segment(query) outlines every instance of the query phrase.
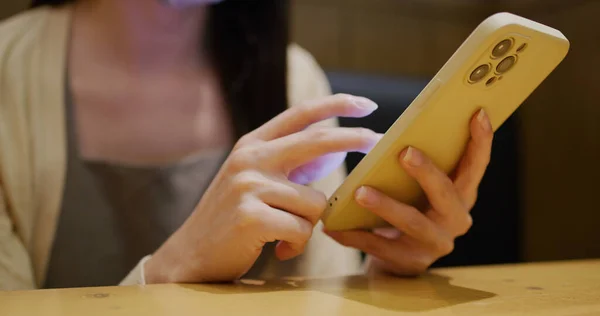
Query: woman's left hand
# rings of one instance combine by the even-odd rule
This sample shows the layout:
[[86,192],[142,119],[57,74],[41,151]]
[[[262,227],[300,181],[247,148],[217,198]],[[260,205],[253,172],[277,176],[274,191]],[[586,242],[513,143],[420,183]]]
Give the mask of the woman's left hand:
[[408,205],[396,201],[373,188],[362,187],[357,190],[355,198],[358,203],[393,225],[396,229],[380,229],[373,232],[359,231],[325,232],[342,245],[359,249],[370,255],[371,268],[403,276],[411,276],[420,274],[426,271],[432,263],[453,251],[455,238],[465,234],[473,223],[469,212],[476,202],[478,188],[490,160],[493,132],[490,122],[484,111],[480,110],[474,117],[471,123],[471,138],[464,155],[454,175],[450,177],[436,167],[431,161],[415,148],[407,148],[400,156],[400,162],[403,167],[422,187],[428,199],[430,207],[422,211]]

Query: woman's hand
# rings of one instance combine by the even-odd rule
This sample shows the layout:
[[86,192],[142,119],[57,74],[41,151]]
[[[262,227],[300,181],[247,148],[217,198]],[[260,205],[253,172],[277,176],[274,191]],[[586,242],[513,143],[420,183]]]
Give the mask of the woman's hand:
[[336,95],[312,102],[303,106],[293,107],[240,139],[192,214],[186,221],[145,264],[146,283],[227,281],[239,278],[249,270],[257,259],[266,243],[280,240],[276,248],[276,254],[279,259],[286,260],[301,254],[327,204],[324,194],[303,185],[327,174],[342,162],[346,152],[353,151],[365,152],[371,149],[380,138],[378,134],[366,129],[354,128],[331,128],[310,126],[326,119],[337,116],[362,117],[371,114],[377,107],[371,100],[345,95]]
[[411,176],[417,180],[426,194],[430,205],[429,209],[420,210],[396,201],[372,188],[364,187],[358,189],[355,198],[358,203],[393,225],[395,229],[379,229],[372,233],[361,231],[337,232],[326,232],[334,239],[343,245],[359,249],[370,255],[370,268],[404,276],[411,276],[423,273],[435,261],[453,251],[455,238],[465,234],[473,224],[469,212],[476,202],[478,187],[489,162],[493,136],[493,131],[487,115],[482,109],[473,119],[471,125],[471,139],[464,155],[454,175],[449,177],[437,168],[431,161],[415,148],[409,148],[400,154],[400,163]]

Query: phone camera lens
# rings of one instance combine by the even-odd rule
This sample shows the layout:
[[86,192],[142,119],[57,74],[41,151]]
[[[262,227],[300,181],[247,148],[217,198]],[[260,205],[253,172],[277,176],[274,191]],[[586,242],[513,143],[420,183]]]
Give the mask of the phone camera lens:
[[496,70],[497,73],[501,74],[505,73],[511,69],[516,63],[516,57],[514,56],[509,56],[505,58],[497,65]]
[[475,83],[485,78],[490,71],[490,67],[488,64],[484,64],[479,66],[473,70],[469,77],[469,79],[471,83]]
[[498,58],[502,57],[511,49],[513,42],[511,39],[505,39],[497,44],[493,49],[492,52],[492,57],[494,58]]

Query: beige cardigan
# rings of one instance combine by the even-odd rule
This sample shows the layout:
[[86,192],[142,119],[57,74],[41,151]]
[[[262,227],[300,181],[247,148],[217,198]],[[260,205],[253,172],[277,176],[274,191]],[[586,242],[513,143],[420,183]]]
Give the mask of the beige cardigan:
[[[44,7],[27,11],[0,24],[0,289],[32,289],[43,285],[60,210],[66,169],[66,136],[65,132],[64,91],[68,37],[71,15],[71,5],[58,8]],[[358,251],[342,247],[325,237],[318,226],[296,271],[282,271],[276,262],[271,262],[267,270],[270,275],[328,275],[358,272],[360,259]],[[320,97],[330,93],[327,81],[322,71],[309,54],[296,45],[291,45],[288,52],[289,76],[288,80],[290,104],[297,104],[302,100]],[[340,169],[312,186],[329,195],[345,177],[344,170]],[[121,284],[132,284],[141,283],[140,264]],[[334,119],[324,124],[337,124]]]

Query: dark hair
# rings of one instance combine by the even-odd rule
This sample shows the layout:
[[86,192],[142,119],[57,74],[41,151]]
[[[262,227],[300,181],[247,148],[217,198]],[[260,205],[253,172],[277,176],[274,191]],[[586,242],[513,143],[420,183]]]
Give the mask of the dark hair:
[[[206,43],[220,78],[221,84],[236,130],[238,137],[260,126],[287,108],[287,48],[289,37],[289,0],[227,0],[210,7]],[[75,0],[33,0],[32,7],[47,5],[61,5]]]

